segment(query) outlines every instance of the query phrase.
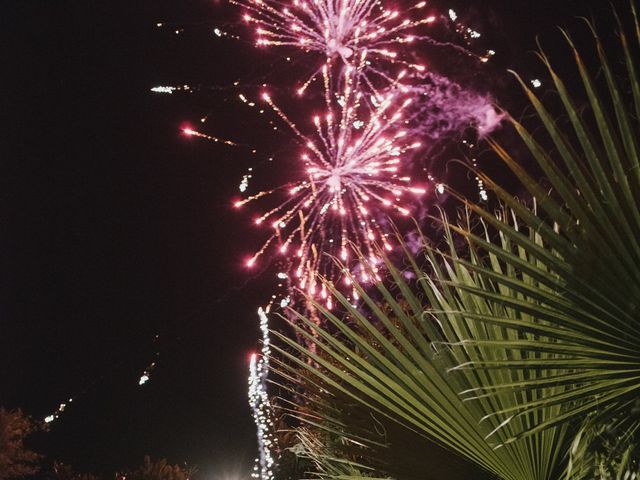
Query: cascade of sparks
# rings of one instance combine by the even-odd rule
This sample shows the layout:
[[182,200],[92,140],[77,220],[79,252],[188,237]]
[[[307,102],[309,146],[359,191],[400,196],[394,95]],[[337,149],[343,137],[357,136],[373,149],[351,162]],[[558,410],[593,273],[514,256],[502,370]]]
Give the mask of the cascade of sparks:
[[[290,46],[318,54],[321,63],[337,59],[337,64],[348,66],[353,64],[353,59],[367,57],[364,79],[372,90],[374,80],[369,75],[389,81],[391,77],[384,64],[397,63],[422,71],[426,67],[404,59],[402,55],[402,47],[417,40],[431,37],[417,36],[415,32],[420,25],[434,23],[436,16],[421,14],[427,2],[421,1],[402,12],[386,9],[379,0],[294,0],[290,3],[279,0],[231,0],[246,11],[244,20],[256,26],[258,46]],[[321,71],[321,65],[303,84],[297,92],[301,95]]]
[[264,480],[271,480],[273,476],[274,459],[272,453],[275,446],[273,434],[273,423],[271,417],[271,406],[267,388],[267,380],[269,371],[270,345],[268,326],[268,311],[260,307],[258,311],[262,336],[262,345],[261,354],[252,354],[250,361],[249,388],[248,392],[249,400],[257,430],[257,434],[259,450],[259,456],[256,460],[252,477]]
[[[271,229],[270,236],[263,245],[246,263],[250,267],[277,242],[280,253],[293,259],[293,277],[300,289],[324,302],[330,310],[334,303],[324,284],[319,285],[319,274],[335,281],[342,272],[331,257],[339,258],[348,269],[351,245],[356,246],[374,267],[381,262],[376,255],[376,244],[390,251],[392,247],[384,228],[384,217],[394,215],[409,216],[412,198],[426,193],[425,187],[414,184],[409,176],[403,173],[403,156],[421,146],[402,127],[402,114],[411,102],[410,98],[403,99],[400,89],[393,90],[380,97],[367,100],[360,87],[360,77],[350,66],[344,71],[345,87],[339,96],[331,94],[328,68],[322,69],[325,82],[325,115],[314,117],[315,137],[307,136],[279,109],[268,94],[263,94],[263,98],[304,144],[304,149],[300,156],[300,179],[274,190],[262,192],[235,203],[238,208],[285,189],[288,198],[256,219],[254,224]],[[364,283],[373,279],[363,270],[360,278]],[[344,283],[350,284],[349,275],[343,275]]]

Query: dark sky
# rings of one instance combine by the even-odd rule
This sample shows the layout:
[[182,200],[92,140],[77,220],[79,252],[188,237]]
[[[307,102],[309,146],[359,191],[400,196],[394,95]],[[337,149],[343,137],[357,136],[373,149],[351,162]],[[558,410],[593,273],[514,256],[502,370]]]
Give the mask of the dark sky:
[[[0,23],[2,69],[0,167],[0,405],[20,407],[40,419],[71,395],[77,400],[38,442],[49,458],[71,463],[80,471],[106,472],[139,463],[144,453],[199,465],[208,478],[228,478],[251,467],[254,451],[253,426],[246,400],[246,374],[249,355],[258,339],[256,309],[273,292],[271,276],[253,278],[240,263],[258,243],[247,220],[229,208],[242,174],[253,164],[250,155],[179,135],[179,126],[209,114],[208,133],[260,140],[270,134],[225,94],[206,87],[228,85],[236,78],[251,79],[265,73],[272,83],[293,78],[276,60],[278,52],[257,54],[248,43],[216,39],[211,29],[237,19],[239,12],[222,0],[134,0],[127,2],[84,0],[16,0],[4,3]],[[485,0],[476,2],[450,1],[469,24],[488,34],[498,53],[496,70],[513,65],[534,75],[539,70],[531,54],[536,33],[550,32],[555,24],[579,25],[574,15],[605,11],[609,2],[568,0]],[[150,86],[184,83],[203,87],[199,94],[160,96],[149,93]],[[160,351],[150,383],[138,387],[138,377]],[[171,28],[157,29],[156,22],[174,23],[185,32],[176,36]],[[548,47],[555,53],[557,34]],[[506,85],[499,74],[493,85]]]

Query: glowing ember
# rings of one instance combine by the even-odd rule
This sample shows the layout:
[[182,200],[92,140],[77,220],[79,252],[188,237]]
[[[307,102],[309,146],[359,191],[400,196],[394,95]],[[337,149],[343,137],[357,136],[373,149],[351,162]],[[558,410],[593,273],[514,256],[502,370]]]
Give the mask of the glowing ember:
[[205,134],[188,127],[182,129],[182,133],[187,136],[193,136],[207,139],[213,141],[217,143],[222,143],[231,146],[241,146],[238,143],[228,140],[223,139]]

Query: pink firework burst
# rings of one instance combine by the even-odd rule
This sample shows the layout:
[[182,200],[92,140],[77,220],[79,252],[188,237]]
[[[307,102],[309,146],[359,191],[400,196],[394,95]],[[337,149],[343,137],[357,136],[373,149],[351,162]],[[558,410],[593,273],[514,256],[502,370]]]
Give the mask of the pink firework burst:
[[[290,3],[277,0],[231,0],[246,10],[244,19],[256,26],[257,44],[265,46],[289,46],[316,53],[321,57],[321,64],[326,61],[345,66],[354,64],[354,59],[366,60],[367,68],[363,71],[368,88],[374,88],[369,73],[391,82],[388,71],[384,69],[381,61],[399,63],[421,71],[426,67],[405,60],[401,55],[403,46],[420,38],[415,35],[418,26],[435,22],[436,16],[421,14],[427,2],[423,0],[402,12],[386,9],[379,0],[294,0]],[[321,72],[322,64],[297,91],[302,94],[310,83]]]
[[[326,114],[314,118],[315,134],[311,136],[303,134],[276,105],[267,93],[262,97],[295,133],[303,146],[300,158],[299,179],[273,190],[262,192],[235,203],[238,208],[267,196],[286,191],[287,198],[281,203],[262,214],[255,220],[256,226],[266,226],[271,232],[265,243],[246,263],[251,268],[263,254],[277,247],[280,253],[294,259],[292,267],[295,282],[302,290],[326,300],[327,307],[332,307],[332,301],[324,286],[319,286],[318,274],[336,281],[342,274],[331,257],[339,258],[349,268],[354,268],[350,258],[351,245],[356,246],[374,266],[381,262],[376,256],[376,244],[391,251],[392,247],[384,227],[387,217],[410,215],[414,198],[426,193],[425,185],[415,185],[409,176],[403,173],[402,157],[420,146],[403,127],[403,113],[410,103],[411,99],[403,99],[401,91],[397,89],[372,100],[366,100],[360,86],[360,77],[354,69],[348,66],[344,73],[345,86],[340,95],[332,96],[327,88],[325,92]],[[329,82],[326,66],[323,73],[326,88]],[[368,274],[360,273],[362,281],[371,280]],[[349,275],[343,278],[347,285]]]

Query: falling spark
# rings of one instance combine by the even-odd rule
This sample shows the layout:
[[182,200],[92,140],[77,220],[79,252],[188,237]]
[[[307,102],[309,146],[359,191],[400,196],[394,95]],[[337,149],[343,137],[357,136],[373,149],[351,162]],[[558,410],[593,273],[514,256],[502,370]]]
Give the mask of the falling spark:
[[158,86],[150,89],[150,91],[154,92],[155,93],[159,93],[172,94],[176,89],[175,87],[169,86]]
[[243,193],[247,190],[249,185],[249,181],[252,177],[253,176],[249,174],[245,174],[243,177],[239,187],[240,192]]
[[265,311],[261,306],[258,311],[262,336],[262,346],[260,355],[253,353],[250,360],[250,366],[248,396],[257,430],[257,435],[259,451],[259,456],[256,461],[252,478],[257,478],[261,480],[269,480],[273,479],[274,458],[272,453],[275,448],[275,441],[273,430],[272,411],[267,389],[267,382],[269,371],[269,363],[271,354],[268,319],[268,307]]
[[180,86],[156,86],[151,88],[150,91],[154,93],[163,94],[172,94],[177,91],[191,91],[191,87],[188,85],[182,85]]
[[205,134],[195,130],[191,128],[183,128],[182,133],[188,136],[193,136],[203,138],[217,143],[221,143],[232,146],[241,146],[240,144],[232,141],[223,139]]
[[67,402],[65,403],[60,403],[58,407],[55,412],[49,415],[44,418],[44,423],[49,424],[53,422],[58,419],[65,410],[67,408],[68,404],[73,402],[73,398],[69,398]]
[[138,385],[141,386],[147,383],[151,378],[151,374],[157,363],[153,362],[144,370],[144,371],[139,380]]

